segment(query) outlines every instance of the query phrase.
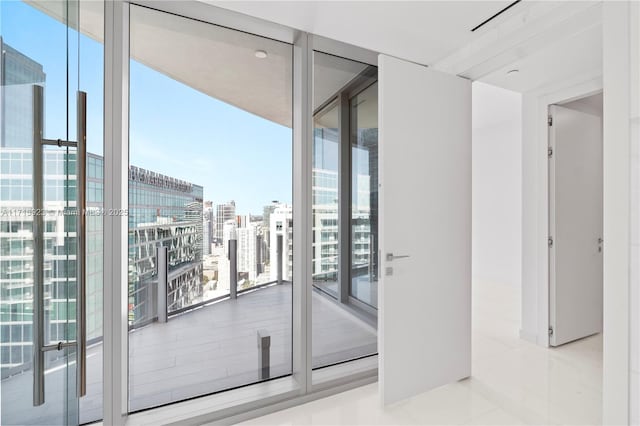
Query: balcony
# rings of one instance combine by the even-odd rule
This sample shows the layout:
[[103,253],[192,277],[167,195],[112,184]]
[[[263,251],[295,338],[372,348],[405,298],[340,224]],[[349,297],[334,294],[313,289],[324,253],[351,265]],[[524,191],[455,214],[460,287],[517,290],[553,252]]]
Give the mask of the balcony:
[[[129,332],[129,375],[130,411],[179,401],[197,394],[203,395],[259,381],[259,362],[256,329],[265,330],[271,335],[270,378],[289,374],[291,370],[291,328],[292,284],[284,282],[241,294],[236,300],[228,299],[193,309],[171,318],[165,323],[155,322]],[[315,290],[312,294],[313,318],[313,367],[333,364],[377,352],[376,327],[355,316],[325,295]],[[102,343],[97,343],[88,349],[88,395],[81,399],[80,422],[101,417],[102,393]],[[22,413],[31,408],[32,382],[31,370],[3,380],[3,403],[14,407],[5,413]],[[67,376],[62,364],[47,365],[46,377],[47,401],[58,401],[62,407],[62,388]],[[46,419],[47,413],[43,406],[42,418]],[[22,420],[6,418],[7,422]]]

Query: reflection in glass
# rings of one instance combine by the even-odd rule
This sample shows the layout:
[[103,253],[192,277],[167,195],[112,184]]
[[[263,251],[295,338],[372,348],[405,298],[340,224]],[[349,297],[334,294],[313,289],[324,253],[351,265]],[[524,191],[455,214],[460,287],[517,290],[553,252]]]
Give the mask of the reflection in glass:
[[338,298],[339,262],[338,216],[338,177],[339,147],[338,108],[335,102],[325,108],[314,116],[313,176],[312,191],[312,219],[313,235],[312,276],[314,286],[328,293],[334,297]]
[[377,83],[375,83],[350,99],[351,116],[351,172],[352,176],[351,207],[351,283],[350,294],[358,300],[377,309],[378,303],[377,278],[378,214],[378,120]]
[[312,368],[320,368],[375,354],[377,350],[377,328],[375,291],[376,273],[375,252],[377,245],[375,241],[377,222],[377,191],[373,185],[377,186],[377,141],[377,115],[370,110],[377,108],[377,87],[374,83],[378,70],[365,64],[319,52],[314,52],[314,118],[312,211],[313,219],[312,262],[313,266],[312,319]]

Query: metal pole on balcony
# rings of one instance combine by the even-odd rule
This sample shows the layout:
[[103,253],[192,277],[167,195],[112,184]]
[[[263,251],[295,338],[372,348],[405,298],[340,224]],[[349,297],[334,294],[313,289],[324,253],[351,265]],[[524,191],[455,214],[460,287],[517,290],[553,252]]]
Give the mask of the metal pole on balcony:
[[270,350],[271,336],[267,330],[257,330],[258,356],[258,360],[259,380],[265,380],[269,379],[270,375]]
[[230,239],[228,244],[229,250],[228,256],[230,263],[230,299],[236,299],[237,295],[237,283],[238,279],[237,266],[237,239]]
[[283,278],[283,236],[281,235],[277,235],[277,282],[278,284],[282,284]]
[[159,246],[156,248],[157,270],[157,312],[158,322],[165,323],[167,322],[167,308],[168,286],[168,248],[165,246]]

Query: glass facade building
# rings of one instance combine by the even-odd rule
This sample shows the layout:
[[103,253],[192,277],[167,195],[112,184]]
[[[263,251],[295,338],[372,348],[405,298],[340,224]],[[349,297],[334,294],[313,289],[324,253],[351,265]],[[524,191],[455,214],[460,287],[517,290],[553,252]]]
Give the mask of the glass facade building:
[[[202,187],[132,166],[129,171],[131,188],[129,216],[130,230],[130,315],[131,325],[152,321],[157,315],[155,304],[150,308],[157,284],[156,246],[169,247],[169,275],[167,309],[172,312],[202,300]],[[1,287],[0,318],[1,334],[0,351],[3,377],[18,372],[32,360],[33,273],[32,149],[1,147],[0,152],[0,192],[3,202],[0,218],[0,283]],[[45,231],[44,235],[45,299],[48,340],[56,342],[75,339],[73,324],[76,320],[76,223],[75,219],[76,181],[76,154],[53,150],[44,152],[44,169]],[[87,340],[91,343],[102,339],[103,210],[103,157],[89,153],[87,160],[87,286]]]
[[[32,360],[33,318],[33,223],[32,154],[30,149],[1,147],[0,152],[0,192],[3,202],[0,217],[0,285],[1,289],[0,310],[1,341],[0,346],[2,373],[3,377],[19,372],[23,365]],[[75,169],[75,154],[58,151],[44,151],[44,173],[45,177],[44,198],[44,280],[46,341],[75,340],[74,327],[68,325],[75,323],[76,262],[75,179],[67,179],[67,174]],[[88,264],[88,275],[92,276],[97,272]]]
[[203,301],[203,187],[184,181],[136,167],[132,165],[129,170],[129,320],[130,326],[145,325],[158,317],[158,275],[157,250],[164,246],[168,248],[168,274],[166,307],[169,314]]
[[0,131],[0,147],[30,147],[32,143],[32,84],[44,84],[46,77],[42,65],[3,42],[2,36],[0,38],[1,65],[0,70],[0,81],[3,93],[0,99],[0,120],[2,124]]

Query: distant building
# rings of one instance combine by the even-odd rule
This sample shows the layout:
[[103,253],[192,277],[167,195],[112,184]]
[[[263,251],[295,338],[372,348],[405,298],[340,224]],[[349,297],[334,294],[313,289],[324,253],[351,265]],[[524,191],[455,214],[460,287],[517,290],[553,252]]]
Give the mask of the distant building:
[[211,201],[204,202],[203,215],[203,255],[210,255],[212,252],[212,247],[214,236],[215,221],[214,216],[214,210],[213,205]]
[[247,227],[252,222],[252,218],[251,215],[239,215],[237,216],[236,217],[236,222],[238,227],[241,228]]
[[234,219],[228,219],[222,226],[222,236],[221,241],[227,255],[228,255],[229,240],[236,239],[236,235],[237,223]]
[[235,201],[233,200],[228,203],[224,204],[220,204],[216,206],[215,220],[215,244],[224,244],[223,239],[223,235],[224,225],[227,221],[236,219],[236,208]]
[[273,210],[270,215],[270,231],[269,229],[270,241],[269,245],[270,251],[270,280],[275,281],[278,277],[278,266],[277,262],[278,258],[278,237],[282,237],[282,265],[282,279],[288,281],[292,280],[293,276],[293,224],[292,207],[285,204],[281,204]]
[[[198,302],[202,295],[202,187],[180,180],[131,166],[129,172],[129,324],[136,325],[151,321],[157,314],[152,301],[157,283],[156,249],[160,244],[169,248],[168,311],[172,311]],[[0,282],[3,294],[15,294],[13,298],[1,298],[0,303],[1,318],[0,325],[11,333],[4,334],[0,346],[3,376],[11,373],[32,360],[32,336],[31,309],[33,289],[33,216],[1,214],[0,229],[3,249]],[[74,252],[67,253],[67,248],[76,245],[76,230],[74,224],[61,215],[52,215],[45,218],[44,252],[45,288],[49,339],[57,341],[69,340],[67,323],[75,321],[75,315],[69,318],[67,312],[75,312],[75,268],[77,260]],[[103,204],[104,172],[103,157],[87,153],[87,245],[86,254],[87,276],[87,299],[91,301],[87,306],[87,338],[94,341],[102,338],[102,264],[103,216],[96,212]],[[3,202],[2,207],[15,210],[31,208],[32,204],[32,148],[16,148],[0,147],[0,163],[9,166],[0,168],[0,190]],[[75,169],[76,156],[60,150],[51,150],[44,153],[45,175],[48,190],[44,194],[44,209],[59,210],[68,203],[70,208],[75,208],[75,193],[66,190],[65,165]]]
[[25,148],[31,147],[33,142],[32,92],[34,84],[44,85],[46,77],[42,65],[11,47],[0,38],[0,50],[2,57],[0,72],[0,81],[3,93],[0,102],[0,120],[2,124],[0,132],[0,147]]
[[263,238],[262,251],[263,249],[262,262],[265,264],[269,264],[270,260],[269,245],[270,239],[269,235],[270,227],[270,214],[281,204],[275,199],[270,205],[264,206],[262,220]]
[[236,229],[237,246],[238,252],[237,263],[238,273],[246,272],[250,281],[255,281],[258,275],[257,264],[257,226],[253,224],[249,224],[247,227],[240,227]]
[[313,193],[312,216],[312,231],[313,235],[312,242],[312,277],[315,282],[336,282],[338,278],[339,250],[338,209],[338,172],[330,170],[318,169],[313,169]]
[[203,279],[202,245],[203,241],[203,187],[194,184],[130,165],[129,172],[129,319],[131,325],[143,324],[153,320],[156,314],[153,303],[148,303],[153,297],[157,285],[156,250],[161,245],[169,248],[169,274],[167,308],[169,313],[201,301],[203,293],[202,283]]

